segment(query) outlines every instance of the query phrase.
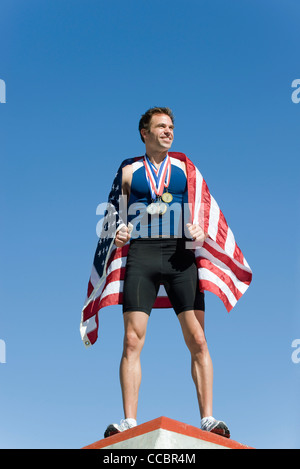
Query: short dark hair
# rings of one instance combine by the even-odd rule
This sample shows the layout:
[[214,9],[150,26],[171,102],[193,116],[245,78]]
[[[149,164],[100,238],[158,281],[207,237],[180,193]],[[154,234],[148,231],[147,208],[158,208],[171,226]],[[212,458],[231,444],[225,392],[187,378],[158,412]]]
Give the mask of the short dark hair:
[[143,142],[144,143],[145,143],[144,138],[143,138],[141,133],[141,129],[146,129],[147,131],[150,129],[150,125],[152,117],[155,114],[164,114],[169,116],[174,124],[174,116],[170,108],[166,107],[154,107],[149,109],[142,115],[142,116],[139,122],[139,130],[140,136]]

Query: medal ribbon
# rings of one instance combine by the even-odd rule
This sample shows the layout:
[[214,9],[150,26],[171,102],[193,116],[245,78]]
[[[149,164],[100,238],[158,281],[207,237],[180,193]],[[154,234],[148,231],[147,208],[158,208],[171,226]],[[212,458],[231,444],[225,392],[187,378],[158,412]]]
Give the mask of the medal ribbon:
[[170,182],[171,172],[171,161],[169,155],[164,159],[158,170],[154,164],[150,162],[149,158],[145,154],[144,161],[145,169],[146,173],[146,177],[151,194],[152,200],[155,200],[157,196],[161,196],[164,190],[164,187],[168,187]]

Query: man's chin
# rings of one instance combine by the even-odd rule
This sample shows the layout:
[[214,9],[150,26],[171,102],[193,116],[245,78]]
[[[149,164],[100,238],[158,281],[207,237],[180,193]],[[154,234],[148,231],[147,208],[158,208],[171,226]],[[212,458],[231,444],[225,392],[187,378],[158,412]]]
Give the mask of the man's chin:
[[173,142],[167,142],[169,143],[164,142],[166,143],[161,144],[162,148],[166,149],[164,150],[169,150],[171,147]]

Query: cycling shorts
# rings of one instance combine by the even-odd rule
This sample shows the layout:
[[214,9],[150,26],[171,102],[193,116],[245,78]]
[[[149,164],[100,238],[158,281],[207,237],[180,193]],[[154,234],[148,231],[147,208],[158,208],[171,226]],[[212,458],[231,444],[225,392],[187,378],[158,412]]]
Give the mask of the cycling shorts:
[[185,248],[185,240],[181,238],[139,238],[131,241],[127,257],[126,272],[124,281],[123,296],[123,313],[130,311],[142,311],[150,315],[157,296],[160,285],[164,285],[167,294],[176,314],[189,310],[200,310],[204,311],[205,307],[204,298],[204,293],[200,292],[196,265],[194,251]]

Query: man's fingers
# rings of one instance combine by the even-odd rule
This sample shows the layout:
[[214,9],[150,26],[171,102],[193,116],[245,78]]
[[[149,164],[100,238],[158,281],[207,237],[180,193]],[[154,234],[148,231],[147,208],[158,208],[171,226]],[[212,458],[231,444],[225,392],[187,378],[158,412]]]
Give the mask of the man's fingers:
[[192,235],[193,232],[194,234],[195,232],[199,227],[200,226],[189,224],[191,223],[187,223],[187,228],[188,226],[189,231]]
[[201,242],[205,240],[208,236],[199,225],[192,225],[191,223],[187,223],[186,225],[188,228],[190,233],[194,240],[201,241]]
[[128,227],[124,225],[124,227],[123,225],[117,233],[117,236],[123,239],[124,239],[129,235],[129,231]]
[[122,231],[118,232],[117,237],[120,239],[124,240],[130,237],[129,233],[124,231],[120,232]]
[[127,243],[131,236],[130,235],[130,227],[125,226],[125,225],[120,228],[116,235],[116,237],[115,239],[117,247],[121,247]]

